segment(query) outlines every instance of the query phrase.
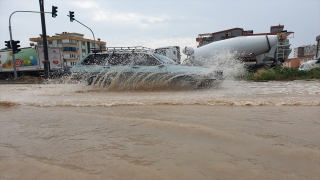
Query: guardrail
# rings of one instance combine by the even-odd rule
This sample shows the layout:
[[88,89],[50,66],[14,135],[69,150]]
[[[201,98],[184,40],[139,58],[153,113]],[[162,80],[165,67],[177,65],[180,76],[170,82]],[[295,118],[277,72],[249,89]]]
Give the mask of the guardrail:
[[153,53],[154,49],[149,48],[141,46],[135,46],[133,47],[106,47],[105,50],[90,50],[94,53],[105,52],[115,52],[113,51],[122,52],[143,52],[152,51]]

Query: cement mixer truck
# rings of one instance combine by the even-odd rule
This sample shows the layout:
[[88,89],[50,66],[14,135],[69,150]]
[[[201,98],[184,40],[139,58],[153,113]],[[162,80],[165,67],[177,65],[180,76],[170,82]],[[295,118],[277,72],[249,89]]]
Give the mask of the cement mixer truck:
[[[244,63],[246,67],[250,70],[254,70],[261,67],[280,65],[287,59],[291,52],[288,36],[293,32],[282,31],[273,35],[262,35],[240,36],[222,40],[213,42],[197,48],[188,47],[182,48],[182,52],[188,57],[181,62],[185,65],[194,66],[202,66],[211,65],[207,62],[213,62],[218,54],[223,56],[223,53],[230,53],[238,60]],[[163,52],[164,48],[157,48],[155,52]],[[166,51],[170,51],[170,48],[166,47]],[[172,56],[173,53],[167,53],[165,54],[169,54]]]

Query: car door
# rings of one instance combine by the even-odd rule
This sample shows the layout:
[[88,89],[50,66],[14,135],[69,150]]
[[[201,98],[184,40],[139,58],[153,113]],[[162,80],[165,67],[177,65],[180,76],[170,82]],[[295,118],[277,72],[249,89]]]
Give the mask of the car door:
[[133,62],[131,70],[132,72],[132,76],[131,78],[133,82],[140,83],[156,83],[163,80],[165,78],[163,78],[166,73],[166,66],[160,61],[156,58],[150,54],[140,52],[142,53],[133,53]]

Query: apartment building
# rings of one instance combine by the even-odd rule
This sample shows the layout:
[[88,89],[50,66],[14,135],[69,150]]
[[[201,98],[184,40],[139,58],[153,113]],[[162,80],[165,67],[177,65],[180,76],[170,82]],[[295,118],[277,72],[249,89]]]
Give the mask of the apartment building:
[[[72,66],[76,64],[80,59],[89,53],[90,53],[91,49],[95,47],[96,49],[105,50],[106,46],[106,42],[102,41],[98,38],[97,40],[88,39],[84,38],[84,34],[77,33],[73,32],[71,33],[67,32],[63,32],[59,34],[57,33],[53,36],[47,36],[47,46],[50,47],[57,47],[61,48],[62,54],[62,59],[63,59],[66,66]],[[43,42],[42,35],[39,36],[41,37],[30,38],[28,39],[32,42],[36,43],[36,46],[43,46]]]
[[315,44],[313,45],[308,45],[302,46],[295,48],[294,49],[294,56],[295,58],[299,58],[312,55],[315,55],[317,50],[317,46]]

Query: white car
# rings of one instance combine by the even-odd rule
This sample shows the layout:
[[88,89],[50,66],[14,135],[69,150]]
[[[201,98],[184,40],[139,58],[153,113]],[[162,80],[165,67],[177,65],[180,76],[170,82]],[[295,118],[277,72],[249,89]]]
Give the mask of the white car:
[[187,85],[196,88],[203,88],[219,86],[223,80],[223,71],[211,68],[193,67],[179,65],[171,59],[165,56],[156,53],[151,49],[143,47],[108,47],[106,51],[96,53],[92,53],[86,56],[71,68],[71,78],[86,81],[88,85],[99,85],[108,86],[112,83],[121,85],[142,84],[153,86],[163,83],[168,83],[180,86],[181,85]]
[[299,68],[299,70],[303,70],[307,71],[315,68],[320,68],[320,56],[316,58],[317,59],[311,60],[301,64]]

